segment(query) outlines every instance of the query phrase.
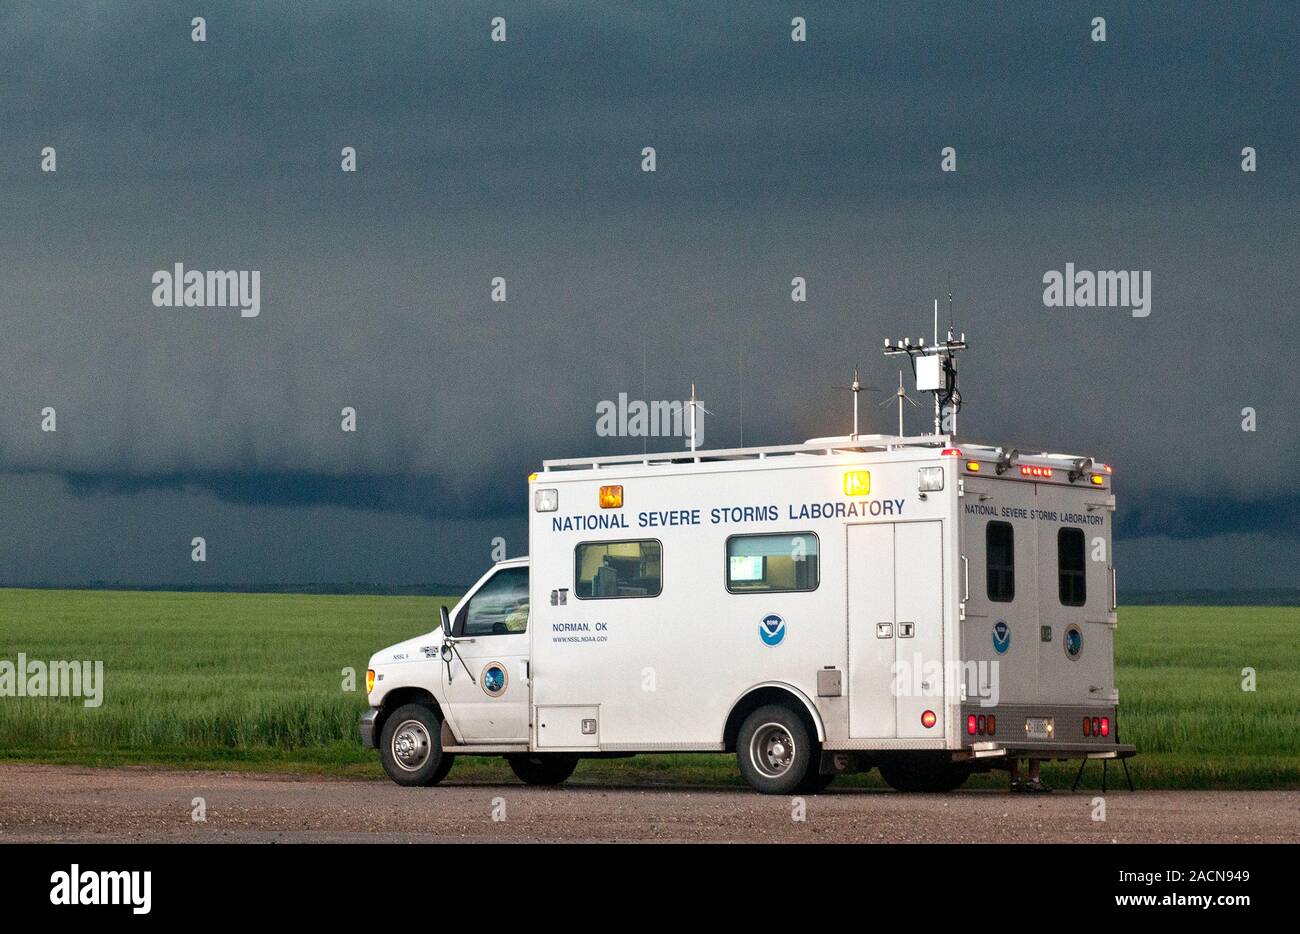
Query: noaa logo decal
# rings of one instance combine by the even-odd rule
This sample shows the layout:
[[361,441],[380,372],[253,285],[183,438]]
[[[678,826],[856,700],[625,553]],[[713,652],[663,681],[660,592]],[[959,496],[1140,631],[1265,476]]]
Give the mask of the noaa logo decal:
[[764,644],[771,646],[776,646],[782,642],[786,633],[786,624],[782,617],[776,614],[769,614],[762,619],[759,628],[759,635]]
[[1081,629],[1076,625],[1071,625],[1066,629],[1063,639],[1063,644],[1065,652],[1071,660],[1077,660],[1081,655],[1083,639]]
[[481,680],[482,689],[490,696],[495,697],[501,696],[506,690],[508,683],[508,677],[505,667],[499,662],[494,661],[487,664],[482,671]]
[[993,647],[998,654],[1005,654],[1009,648],[1011,640],[1011,631],[1005,620],[1000,620],[995,623],[992,632]]

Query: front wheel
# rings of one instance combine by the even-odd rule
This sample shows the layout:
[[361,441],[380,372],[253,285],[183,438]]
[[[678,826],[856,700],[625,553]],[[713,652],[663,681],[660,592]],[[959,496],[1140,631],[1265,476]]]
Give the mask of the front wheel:
[[740,773],[756,791],[765,794],[788,794],[800,790],[810,778],[810,772],[816,768],[818,756],[812,740],[800,716],[792,709],[779,705],[769,705],[760,708],[749,715],[742,725],[737,738],[736,751]]
[[559,785],[572,775],[579,758],[575,755],[553,754],[510,755],[506,757],[511,768],[519,779],[528,785]]
[[436,713],[424,704],[407,704],[394,711],[385,722],[379,745],[382,766],[390,778],[401,786],[431,786],[442,780],[450,770],[454,757],[443,752],[440,740],[441,723]]

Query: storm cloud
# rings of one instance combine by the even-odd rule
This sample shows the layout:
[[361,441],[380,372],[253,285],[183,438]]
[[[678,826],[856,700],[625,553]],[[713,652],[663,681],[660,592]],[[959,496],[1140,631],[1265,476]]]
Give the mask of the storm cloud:
[[[1268,481],[1295,458],[1299,390],[1290,373],[1300,186],[1295,146],[1300,16],[1291,4],[1060,7],[818,4],[806,10],[809,42],[791,43],[788,5],[364,4],[154,3],[9,5],[0,12],[0,311],[6,328],[0,346],[0,470],[8,487],[4,582],[472,580],[498,534],[523,550],[524,479],[544,458],[641,450],[642,440],[598,437],[596,403],[614,398],[683,399],[694,382],[711,410],[708,444],[786,443],[849,430],[847,383],[856,364],[883,399],[898,371],[878,353],[882,338],[929,335],[931,300],[955,292],[955,321],[973,345],[963,360],[962,436],[1024,449],[1080,451],[1115,465],[1119,534],[1133,543],[1130,583],[1150,569],[1171,587],[1194,583],[1167,576],[1154,540],[1209,543],[1231,534],[1247,585],[1273,585],[1276,541],[1299,537],[1295,499]],[[1121,309],[1044,307],[1042,276],[1065,267],[1151,271],[1151,316],[1137,320]],[[178,262],[194,270],[260,270],[261,311],[153,306],[151,275]],[[197,570],[187,559],[190,534],[203,534],[230,560]],[[868,430],[893,431],[893,409],[867,404]],[[507,18],[508,43],[489,42],[489,17]],[[1107,42],[1089,41],[1091,17],[1107,17]],[[807,279],[808,302],[790,302],[791,277]],[[191,17],[207,18],[207,42],[190,41]],[[938,171],[944,146],[956,148],[958,172]],[[340,172],[342,147],[356,147],[358,171]],[[642,147],[656,148],[658,171],[640,172]],[[57,173],[38,170],[45,146],[57,149]],[[342,408],[356,408],[357,432],[339,431]],[[1240,171],[1244,146],[1258,151],[1258,172]],[[495,276],[507,279],[508,301],[489,300]],[[57,432],[40,431],[43,408],[57,410]],[[1256,410],[1257,431],[1241,431],[1243,408]]]

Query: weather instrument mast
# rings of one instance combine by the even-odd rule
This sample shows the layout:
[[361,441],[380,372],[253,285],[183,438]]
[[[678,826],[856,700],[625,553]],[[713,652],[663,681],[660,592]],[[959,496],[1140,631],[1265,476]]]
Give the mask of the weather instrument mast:
[[886,338],[883,351],[887,357],[906,353],[912,366],[918,391],[933,393],[935,402],[934,434],[955,436],[957,431],[957,414],[961,407],[961,396],[957,386],[957,353],[967,348],[964,333],[957,339],[950,324],[945,341],[939,342],[938,315],[938,299],[934,303],[934,342],[927,346],[923,337],[915,345],[909,337],[895,344]]

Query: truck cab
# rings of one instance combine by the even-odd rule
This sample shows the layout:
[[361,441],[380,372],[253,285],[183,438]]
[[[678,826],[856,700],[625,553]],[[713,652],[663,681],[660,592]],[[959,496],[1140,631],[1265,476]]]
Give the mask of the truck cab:
[[[369,661],[366,686],[371,707],[361,722],[362,741],[368,747],[382,749],[381,760],[388,774],[399,784],[424,785],[439,781],[450,769],[457,749],[471,749],[478,754],[504,754],[525,780],[556,780],[555,762],[530,755],[529,563],[527,557],[502,561],[490,568],[448,612],[444,607],[443,625],[430,633],[379,651]],[[576,756],[560,764],[576,766]]]

